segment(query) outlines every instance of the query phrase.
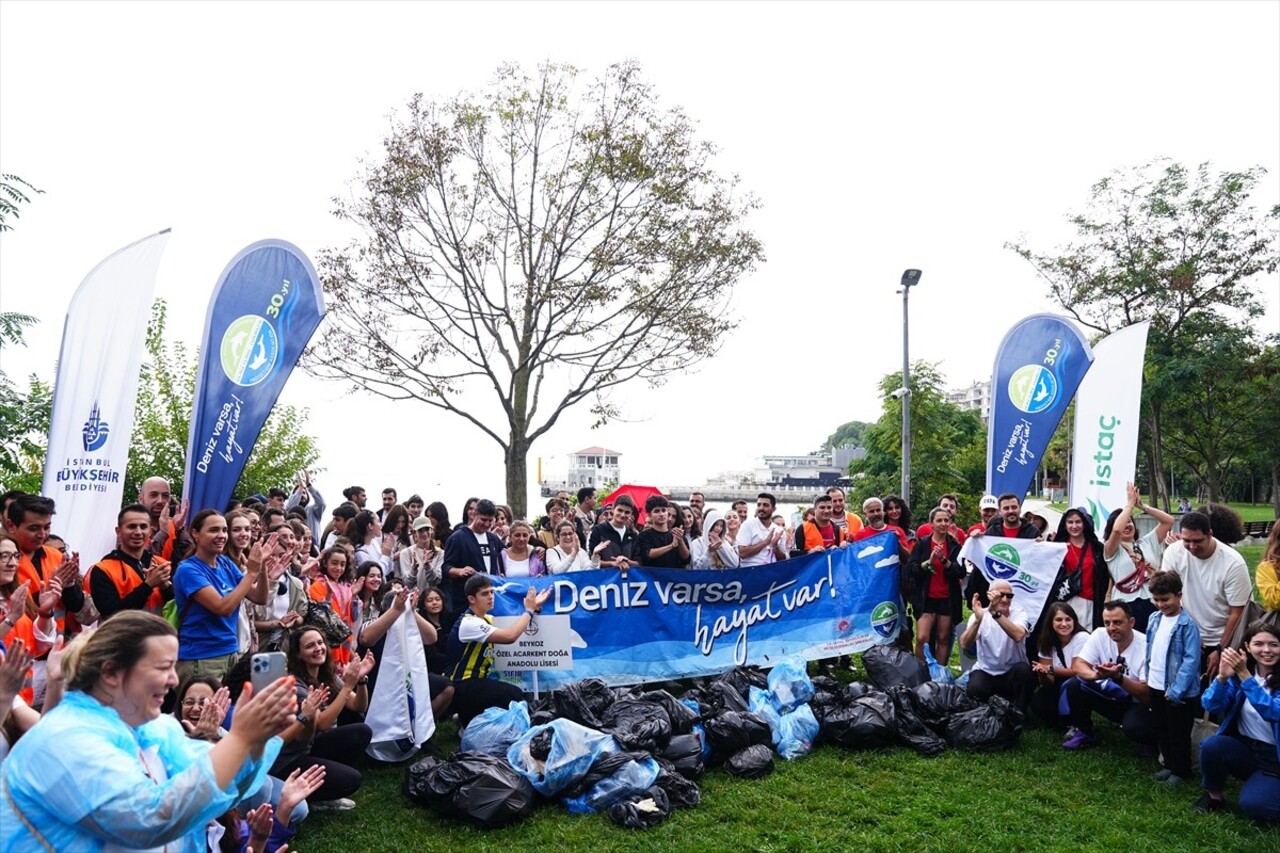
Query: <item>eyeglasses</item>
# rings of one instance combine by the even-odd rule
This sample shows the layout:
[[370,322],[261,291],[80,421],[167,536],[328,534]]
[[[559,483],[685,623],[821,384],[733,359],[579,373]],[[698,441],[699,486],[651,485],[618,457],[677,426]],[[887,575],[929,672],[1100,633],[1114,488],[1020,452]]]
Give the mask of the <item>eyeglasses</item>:
[[21,558],[21,554],[17,551],[6,551],[4,552],[0,552],[0,561],[9,562],[19,562]]
[[989,598],[1004,598],[1010,600],[1014,598],[1014,593],[993,592],[989,592]]

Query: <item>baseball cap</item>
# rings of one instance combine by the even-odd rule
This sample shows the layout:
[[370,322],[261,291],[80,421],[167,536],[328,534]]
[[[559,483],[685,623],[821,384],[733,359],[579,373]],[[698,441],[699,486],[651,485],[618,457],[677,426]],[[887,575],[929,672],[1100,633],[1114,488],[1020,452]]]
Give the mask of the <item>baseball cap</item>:
[[987,494],[981,498],[979,506],[980,510],[985,509],[998,509],[999,505],[996,496]]
[[432,524],[431,519],[424,515],[413,520],[413,530],[416,532],[425,528],[431,528]]

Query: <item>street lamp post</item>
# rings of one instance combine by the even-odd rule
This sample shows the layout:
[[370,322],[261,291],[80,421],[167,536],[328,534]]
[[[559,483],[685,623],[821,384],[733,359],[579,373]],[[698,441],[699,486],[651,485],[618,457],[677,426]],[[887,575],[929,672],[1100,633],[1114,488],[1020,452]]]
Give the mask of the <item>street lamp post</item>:
[[902,439],[901,497],[910,504],[911,437],[910,432],[910,404],[911,400],[909,354],[909,311],[908,307],[909,289],[918,284],[922,273],[920,269],[906,269],[902,275],[900,292],[903,297],[903,358],[902,385],[898,395],[902,405]]

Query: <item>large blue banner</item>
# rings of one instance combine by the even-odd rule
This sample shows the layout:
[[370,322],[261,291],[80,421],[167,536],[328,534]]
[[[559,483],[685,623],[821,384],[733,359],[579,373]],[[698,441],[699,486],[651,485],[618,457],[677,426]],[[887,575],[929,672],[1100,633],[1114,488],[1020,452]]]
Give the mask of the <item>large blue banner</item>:
[[225,509],[257,437],[298,359],[325,313],[323,294],[312,263],[296,246],[282,240],[263,240],[244,249],[227,265],[214,290],[208,311],[197,374],[183,490],[192,514],[204,508]]
[[771,666],[793,656],[813,660],[862,651],[895,640],[904,620],[899,594],[899,562],[897,538],[888,532],[837,550],[758,567],[729,570],[697,570],[631,569],[625,576],[611,568],[542,578],[500,581],[494,616],[517,615],[523,611],[523,596],[530,583],[538,589],[554,587],[540,618],[567,614],[572,631],[572,669],[540,670],[539,687],[595,676],[617,685],[720,673],[737,665]]
[[1028,491],[1042,456],[1071,399],[1093,361],[1090,345],[1074,324],[1062,317],[1039,313],[1021,320],[1007,333],[996,354],[992,382],[992,400],[988,433],[987,490],[989,494],[1013,493],[1021,499]]

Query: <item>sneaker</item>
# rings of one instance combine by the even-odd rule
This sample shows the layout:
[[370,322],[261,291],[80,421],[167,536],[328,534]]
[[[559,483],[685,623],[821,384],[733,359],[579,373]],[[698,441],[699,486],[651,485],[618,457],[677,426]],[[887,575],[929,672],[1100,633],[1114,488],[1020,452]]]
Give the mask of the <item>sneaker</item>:
[[332,800],[309,802],[309,808],[313,811],[325,811],[329,810],[338,811],[345,811],[354,809],[355,805],[355,801],[349,798],[339,798]]
[[1168,768],[1163,768],[1156,771],[1151,775],[1151,779],[1158,782],[1163,782],[1169,779],[1173,774]]
[[1194,813],[1202,814],[1212,812],[1225,811],[1226,807],[1225,801],[1220,798],[1215,799],[1211,797],[1206,793],[1201,795],[1201,797],[1191,805],[1190,810]]
[[1080,730],[1076,729],[1074,733],[1063,742],[1062,748],[1072,750],[1088,748],[1097,745],[1098,741],[1096,737]]

